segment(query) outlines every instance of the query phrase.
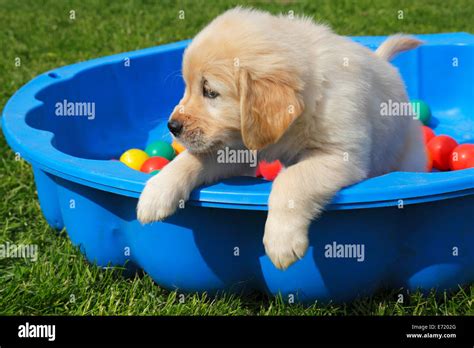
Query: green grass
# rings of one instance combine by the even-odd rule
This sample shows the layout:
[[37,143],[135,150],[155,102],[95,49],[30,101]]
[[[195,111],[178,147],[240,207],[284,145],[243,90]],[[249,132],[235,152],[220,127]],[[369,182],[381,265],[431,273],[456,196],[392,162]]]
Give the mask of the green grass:
[[[474,2],[470,0],[458,1],[306,1],[300,2],[282,1],[275,3],[262,2],[208,1],[25,1],[0,0],[0,41],[2,48],[0,59],[0,108],[4,106],[8,98],[22,85],[41,72],[60,66],[97,57],[156,45],[193,37],[212,17],[237,4],[248,4],[275,12],[305,13],[331,25],[338,33],[346,35],[382,35],[397,32],[418,33],[466,31],[473,32]],[[424,296],[417,292],[405,297],[405,303],[397,304],[397,295],[401,290],[381,292],[370,298],[360,299],[351,303],[322,305],[317,303],[308,307],[287,304],[283,301],[257,294],[250,296],[221,295],[213,298],[203,295],[186,295],[184,302],[180,303],[179,294],[161,289],[146,275],[141,274],[126,279],[119,269],[102,270],[87,263],[79,251],[72,246],[65,232],[59,233],[50,228],[42,217],[36,195],[31,168],[22,161],[15,161],[13,152],[7,147],[4,138],[0,136],[0,197],[0,243],[38,244],[39,258],[37,262],[19,259],[0,259],[0,314],[139,315],[149,314],[172,315],[278,315],[282,314],[299,315],[473,315],[474,286],[466,287],[454,293]],[[185,20],[178,20],[179,10],[185,10]],[[69,19],[71,9],[75,11],[76,20]],[[397,19],[399,9],[403,11],[404,20]],[[15,67],[16,57],[21,58],[21,66]]]

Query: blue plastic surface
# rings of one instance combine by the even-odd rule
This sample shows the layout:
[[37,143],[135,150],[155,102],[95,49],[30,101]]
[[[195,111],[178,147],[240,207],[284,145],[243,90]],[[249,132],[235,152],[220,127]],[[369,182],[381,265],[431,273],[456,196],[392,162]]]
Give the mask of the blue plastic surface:
[[[258,290],[295,296],[301,301],[326,300],[340,301],[371,293],[383,286],[429,289],[435,287],[450,289],[474,280],[474,169],[434,173],[394,173],[371,179],[341,190],[321,218],[312,224],[310,232],[310,248],[304,259],[283,272],[276,269],[264,253],[262,238],[271,183],[257,178],[234,178],[194,190],[187,207],[165,221],[144,227],[137,222],[135,214],[137,199],[149,176],[110,159],[133,147],[142,148],[154,140],[171,140],[166,128],[169,114],[182,95],[183,83],[180,74],[182,54],[189,41],[185,41],[98,59],[56,69],[38,76],[15,93],[3,110],[2,128],[9,145],[33,166],[39,199],[45,218],[55,228],[66,228],[73,243],[79,245],[89,260],[101,265],[131,263],[142,268],[164,287],[183,291]],[[460,143],[474,142],[474,36],[466,33],[419,35],[426,42],[421,48],[400,55],[393,62],[400,70],[411,98],[425,100],[433,110],[432,126],[437,134],[450,134]],[[325,246],[334,243],[364,245],[365,260],[325,258]],[[95,102],[95,118],[59,116],[55,114],[56,102]],[[355,37],[357,41],[375,50],[385,37]],[[402,199],[403,209],[398,208]]]

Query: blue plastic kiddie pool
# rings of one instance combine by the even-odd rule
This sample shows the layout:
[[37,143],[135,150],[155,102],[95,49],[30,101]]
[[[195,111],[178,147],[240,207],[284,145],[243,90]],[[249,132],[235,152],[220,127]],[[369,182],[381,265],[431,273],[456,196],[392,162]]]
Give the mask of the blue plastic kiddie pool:
[[[15,93],[3,110],[2,129],[10,146],[32,165],[40,203],[46,220],[56,229],[66,228],[73,243],[79,246],[89,260],[103,266],[129,264],[143,269],[161,286],[186,292],[261,291],[306,301],[349,300],[359,295],[369,295],[381,287],[417,289],[450,289],[474,281],[474,169],[432,173],[394,173],[370,179],[340,191],[321,218],[312,224],[310,232],[310,247],[305,257],[285,271],[276,269],[265,254],[262,242],[271,182],[251,177],[237,177],[195,190],[186,206],[164,222],[143,226],[136,219],[137,200],[149,175],[130,169],[120,162],[111,160],[130,148],[145,148],[148,143],[158,140],[171,140],[166,125],[170,113],[181,97],[184,88],[180,73],[183,52],[189,40],[93,60],[61,68],[39,75]],[[407,86],[410,97],[426,101],[433,111],[432,126],[437,134],[450,134],[460,143],[474,142],[474,36],[466,33],[419,35],[426,43],[416,50],[401,54],[393,63],[399,68]],[[58,116],[56,104],[66,102],[95,102],[94,116],[74,117]],[[375,50],[385,37],[356,37],[357,41]],[[354,253],[352,257],[338,258],[337,250],[341,245]]]

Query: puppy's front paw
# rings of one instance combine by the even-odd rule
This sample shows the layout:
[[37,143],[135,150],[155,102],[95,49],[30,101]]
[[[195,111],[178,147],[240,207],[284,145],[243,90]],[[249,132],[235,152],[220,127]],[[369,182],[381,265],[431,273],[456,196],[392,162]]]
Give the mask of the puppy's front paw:
[[165,180],[160,180],[159,174],[154,177],[146,184],[145,188],[140,196],[137,208],[137,218],[143,225],[151,222],[163,220],[173,214],[176,210],[181,200],[184,200],[179,189],[174,185],[167,184]]
[[303,226],[297,226],[289,221],[281,218],[277,218],[273,215],[268,217],[265,227],[265,231],[263,241],[266,253],[274,265],[279,269],[284,270],[305,255],[309,245],[307,227]]

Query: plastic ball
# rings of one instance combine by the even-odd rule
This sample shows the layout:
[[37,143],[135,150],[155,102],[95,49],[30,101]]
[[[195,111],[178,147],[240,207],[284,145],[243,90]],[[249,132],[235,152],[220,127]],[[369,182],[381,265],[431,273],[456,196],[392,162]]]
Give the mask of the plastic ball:
[[155,141],[147,146],[145,150],[149,157],[162,157],[167,159],[171,161],[176,155],[174,148],[168,143],[164,141]]
[[159,170],[154,170],[149,173],[151,175],[155,175],[159,173],[161,171]]
[[467,168],[474,168],[474,158],[472,158],[468,160],[467,163]]
[[425,126],[429,125],[431,117],[431,111],[427,103],[421,100],[413,100],[410,102],[412,105],[413,111],[414,111],[418,114],[419,119]]
[[161,157],[158,157],[154,156],[156,157],[151,157],[144,162],[140,169],[140,171],[144,172],[145,173],[150,173],[157,170],[160,170],[169,163],[169,160],[165,158]]
[[281,161],[277,160],[269,163],[265,161],[261,161],[259,164],[260,172],[261,174],[266,180],[273,181],[277,176],[281,170],[282,166]]
[[460,170],[474,167],[474,144],[461,144],[454,149],[451,154],[450,159],[450,170]]
[[415,100],[410,101],[411,104],[414,112],[416,113],[419,119],[425,126],[429,126],[432,114],[431,110],[428,104],[422,100],[415,99]]
[[436,136],[429,141],[427,145],[427,148],[433,161],[433,167],[440,170],[449,170],[450,166],[451,154],[454,149],[458,146],[457,142],[451,137],[446,135],[439,135],[441,136]]
[[129,167],[136,170],[140,170],[140,169],[142,165],[149,157],[145,152],[139,149],[129,149],[121,155],[120,160],[121,162],[125,164]]
[[424,143],[427,144],[430,140],[436,136],[433,130],[430,128],[426,126],[422,126],[423,135],[424,139]]
[[179,154],[185,150],[187,149],[183,146],[183,145],[179,143],[175,140],[173,140],[172,144],[171,144],[176,154]]
[[433,161],[429,151],[427,150],[429,149],[426,149],[427,161],[426,170],[427,172],[431,172],[433,168]]

